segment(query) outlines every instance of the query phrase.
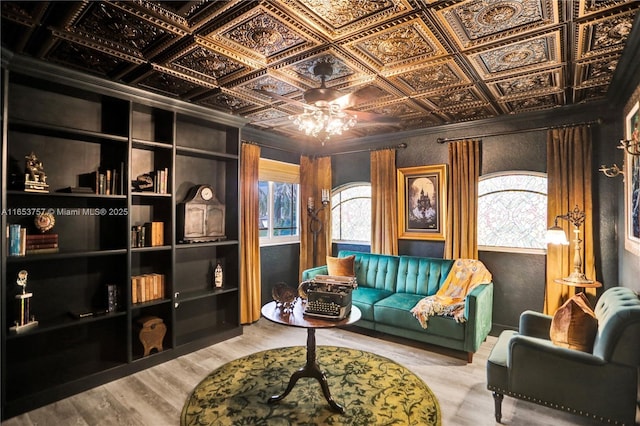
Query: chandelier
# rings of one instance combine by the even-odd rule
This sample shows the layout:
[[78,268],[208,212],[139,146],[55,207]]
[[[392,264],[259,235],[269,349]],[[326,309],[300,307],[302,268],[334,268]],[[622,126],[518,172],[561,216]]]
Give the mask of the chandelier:
[[327,140],[332,136],[339,135],[355,126],[357,122],[356,115],[348,113],[342,110],[338,104],[323,102],[319,102],[313,106],[305,106],[302,114],[288,117],[296,126],[307,135],[321,139],[323,144]]

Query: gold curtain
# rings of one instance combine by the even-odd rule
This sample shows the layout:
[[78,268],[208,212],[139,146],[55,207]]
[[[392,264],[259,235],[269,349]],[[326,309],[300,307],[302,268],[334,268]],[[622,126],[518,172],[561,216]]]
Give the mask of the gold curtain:
[[240,202],[241,234],[240,238],[241,266],[240,288],[241,306],[241,324],[248,324],[256,321],[260,318],[261,300],[260,258],[259,235],[259,205],[258,184],[260,149],[256,144],[242,143],[241,151]]
[[478,259],[477,234],[477,213],[478,181],[480,170],[480,142],[473,140],[464,140],[456,142],[449,143],[449,154],[450,174],[449,185],[447,191],[447,224],[444,257],[448,259],[466,258],[471,259]]
[[392,149],[384,149],[371,152],[371,188],[372,220],[371,253],[398,255],[398,229],[397,204],[397,184],[395,159],[396,151]]
[[[592,150],[590,129],[587,125],[566,128],[550,129],[547,134],[548,207],[547,211],[548,227],[552,226],[557,215],[564,215],[576,207],[585,212],[585,220],[580,229],[582,263],[584,272],[588,279],[596,280],[593,234],[592,190]],[[573,227],[568,221],[559,220],[558,225],[564,228],[568,238],[571,242],[570,246],[548,245],[547,254],[546,283],[544,305],[544,312],[551,315],[569,298],[575,294],[575,287],[555,283],[553,280],[568,276],[573,271],[573,257],[575,249]],[[596,289],[586,289],[586,293],[594,297]]]
[[[300,256],[300,277],[305,269],[326,264],[326,255],[331,253],[331,212],[330,205],[318,214],[319,218],[322,222],[322,226],[318,235],[314,250],[313,234],[310,228],[310,222],[307,207],[309,200],[313,198],[314,210],[321,207],[322,189],[331,189],[332,176],[331,171],[331,157],[313,157],[301,156],[300,167],[300,203],[301,207]],[[318,223],[313,223],[314,229],[318,230]]]

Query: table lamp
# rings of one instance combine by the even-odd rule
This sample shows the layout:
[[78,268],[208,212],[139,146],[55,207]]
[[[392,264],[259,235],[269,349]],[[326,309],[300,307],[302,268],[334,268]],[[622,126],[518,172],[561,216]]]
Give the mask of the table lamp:
[[556,244],[569,245],[565,232],[562,228],[558,226],[558,219],[568,220],[574,227],[574,248],[573,271],[569,276],[562,279],[562,281],[577,284],[590,284],[595,281],[589,280],[582,271],[582,259],[580,253],[580,244],[582,241],[580,238],[580,227],[583,223],[585,219],[585,213],[579,209],[577,204],[574,209],[566,214],[556,216],[554,222],[554,226],[548,229],[545,237],[547,244]]

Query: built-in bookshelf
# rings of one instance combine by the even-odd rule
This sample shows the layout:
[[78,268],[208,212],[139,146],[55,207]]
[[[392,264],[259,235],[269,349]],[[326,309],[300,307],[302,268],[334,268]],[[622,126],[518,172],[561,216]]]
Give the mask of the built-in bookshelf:
[[[241,121],[226,115],[49,65],[39,67],[32,59],[16,58],[2,69],[3,98],[2,193],[1,261],[2,315],[2,417],[8,417],[241,333],[239,310],[239,150]],[[206,184],[214,189],[216,199],[225,206],[225,237],[216,241],[183,243],[177,237],[180,226],[177,208],[193,187]],[[139,319],[158,316],[167,329],[162,342],[162,351],[155,349],[146,355],[139,337]],[[25,191],[25,157],[33,152],[42,163],[48,187],[46,191]],[[37,324],[15,330],[14,323],[19,316],[17,278],[21,271],[28,271],[29,314]],[[54,227],[44,232],[35,226],[35,217],[45,212],[54,216]],[[224,271],[223,287],[214,286],[214,269],[219,263]],[[17,229],[17,249],[10,246]]]

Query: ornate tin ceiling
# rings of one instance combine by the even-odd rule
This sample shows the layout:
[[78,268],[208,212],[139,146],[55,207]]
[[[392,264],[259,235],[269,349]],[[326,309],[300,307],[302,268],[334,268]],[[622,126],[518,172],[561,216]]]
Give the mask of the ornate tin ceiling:
[[640,3],[632,0],[309,0],[151,1],[100,1],[62,2],[2,1],[2,43],[8,49],[145,89],[249,118],[252,126],[293,136],[299,135],[287,117],[301,112],[299,105],[271,99],[253,89],[261,89],[301,102],[303,92],[320,84],[312,69],[318,60],[332,61],[334,70],[326,85],[347,93],[371,84],[380,95],[351,109],[398,117],[400,126],[358,126],[349,132],[351,137],[402,129],[411,129],[558,107],[604,99],[624,48]]

